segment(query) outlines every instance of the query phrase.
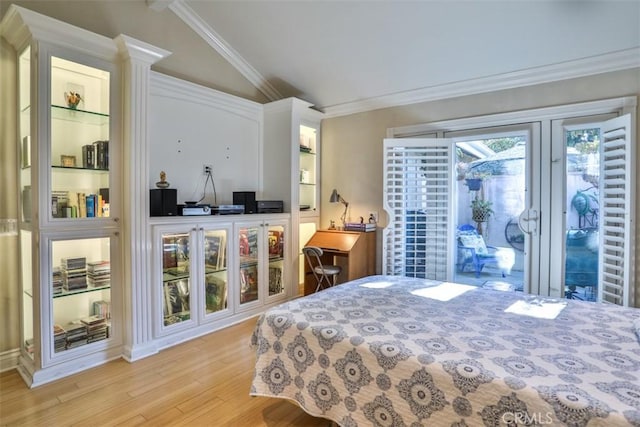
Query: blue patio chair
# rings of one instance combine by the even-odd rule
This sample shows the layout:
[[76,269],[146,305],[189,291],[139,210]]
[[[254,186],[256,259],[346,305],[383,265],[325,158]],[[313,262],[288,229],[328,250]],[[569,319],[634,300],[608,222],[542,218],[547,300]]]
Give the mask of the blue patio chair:
[[[477,232],[476,228],[469,224],[464,224],[458,227],[457,236],[458,243],[457,268],[460,273],[467,271],[470,266],[478,278],[483,269],[486,264],[494,264],[500,266],[499,258],[497,256],[497,247],[486,245],[483,237]],[[506,277],[505,271],[501,270],[502,277]]]

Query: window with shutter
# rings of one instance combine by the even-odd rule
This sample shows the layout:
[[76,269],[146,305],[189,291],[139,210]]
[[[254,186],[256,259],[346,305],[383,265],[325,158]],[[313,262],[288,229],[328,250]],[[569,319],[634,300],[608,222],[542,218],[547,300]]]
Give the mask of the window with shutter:
[[385,139],[384,144],[384,204],[390,220],[383,237],[383,273],[440,280],[447,280],[450,266],[450,249],[451,175],[453,160],[452,145],[450,139]]
[[627,114],[603,123],[602,130],[603,139],[601,151],[601,223],[601,238],[600,301],[626,306],[633,305],[633,291],[631,287],[633,271],[633,248],[634,192],[633,188],[635,181],[633,163],[635,159],[631,142],[631,116]]

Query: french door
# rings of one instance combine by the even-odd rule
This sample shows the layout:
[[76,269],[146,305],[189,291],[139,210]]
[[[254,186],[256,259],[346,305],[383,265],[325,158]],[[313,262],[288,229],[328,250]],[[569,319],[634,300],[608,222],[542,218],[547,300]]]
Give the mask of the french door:
[[[446,138],[423,139],[417,138],[385,140],[385,207],[391,220],[384,234],[385,272],[441,280],[448,280],[480,286],[516,289],[538,293],[539,268],[540,248],[538,213],[540,209],[540,182],[533,177],[540,177],[540,125],[536,123],[524,126],[506,126],[501,128],[465,131],[447,133]],[[484,212],[478,213],[475,206],[485,207]]]
[[[632,113],[619,116],[620,110],[600,114],[572,115],[569,119],[549,117],[522,125],[505,124],[483,128],[461,129],[424,133],[438,138],[422,138],[415,134],[405,138],[389,138],[384,141],[384,207],[388,214],[389,223],[383,234],[383,271],[387,274],[400,274],[437,280],[450,280],[487,287],[514,289],[536,294],[633,305],[633,291],[630,287],[633,271],[635,181]],[[486,216],[476,215],[475,208],[483,208]]]

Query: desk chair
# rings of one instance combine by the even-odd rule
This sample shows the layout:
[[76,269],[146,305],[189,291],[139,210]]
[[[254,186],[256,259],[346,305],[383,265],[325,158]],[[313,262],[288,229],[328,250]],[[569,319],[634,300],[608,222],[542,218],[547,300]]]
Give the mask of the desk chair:
[[305,246],[302,250],[306,260],[317,282],[316,292],[327,287],[331,287],[335,285],[336,277],[342,270],[341,266],[331,265],[323,265],[321,258],[323,254],[323,250],[321,248],[313,246]]

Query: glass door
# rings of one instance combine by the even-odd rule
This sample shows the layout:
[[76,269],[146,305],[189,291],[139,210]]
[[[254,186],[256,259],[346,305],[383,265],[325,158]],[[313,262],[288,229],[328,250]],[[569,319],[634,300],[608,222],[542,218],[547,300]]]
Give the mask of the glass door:
[[205,316],[228,309],[228,292],[227,245],[227,229],[220,230],[204,230],[203,252],[204,254],[204,310]]
[[110,104],[111,76],[109,71],[89,66],[58,57],[51,56],[51,73],[50,114],[51,120],[50,173],[51,202],[50,215],[54,220],[61,218],[98,218],[110,216],[110,154]]
[[163,326],[165,327],[191,320],[191,270],[192,266],[190,261],[191,245],[191,234],[187,232],[163,232],[161,236],[162,264],[162,285],[161,294],[162,298]]
[[239,278],[240,276],[239,302],[241,306],[259,300],[259,258],[260,254],[259,245],[259,234],[264,227],[260,224],[241,226],[237,234],[238,238],[239,258]]
[[538,134],[532,127],[518,129],[498,128],[493,132],[466,132],[446,135],[455,141],[455,192],[455,241],[453,278],[456,282],[503,290],[530,291],[531,277],[537,274],[531,267],[532,256],[538,252],[537,245],[537,210],[532,208],[539,204],[539,198],[532,190],[536,185],[532,177],[540,174],[532,174],[534,146],[532,139]]
[[269,259],[268,266],[268,296],[270,297],[284,294],[285,290],[284,285],[285,281],[284,277],[285,273],[285,244],[286,238],[284,225],[268,225],[268,255]]
[[554,296],[590,301],[598,301],[601,249],[600,239],[601,213],[601,167],[602,123],[616,115],[610,114],[563,120],[553,120],[552,125],[552,142],[553,158],[562,160],[553,171],[553,180],[561,185],[554,186],[552,193],[552,227],[551,237],[553,251],[550,257],[563,261],[552,265],[551,275],[561,285],[554,289]]

